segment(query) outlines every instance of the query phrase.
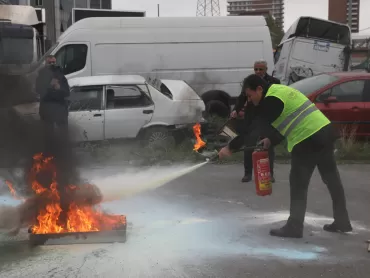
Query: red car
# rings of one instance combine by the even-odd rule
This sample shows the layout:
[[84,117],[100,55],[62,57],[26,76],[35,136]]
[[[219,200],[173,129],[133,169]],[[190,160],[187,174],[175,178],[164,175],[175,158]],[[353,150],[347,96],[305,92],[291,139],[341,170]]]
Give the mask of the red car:
[[340,128],[341,132],[347,135],[351,134],[357,137],[370,137],[370,73],[356,72],[341,72],[339,73],[326,73],[307,78],[290,85],[292,87],[303,93],[335,124]]

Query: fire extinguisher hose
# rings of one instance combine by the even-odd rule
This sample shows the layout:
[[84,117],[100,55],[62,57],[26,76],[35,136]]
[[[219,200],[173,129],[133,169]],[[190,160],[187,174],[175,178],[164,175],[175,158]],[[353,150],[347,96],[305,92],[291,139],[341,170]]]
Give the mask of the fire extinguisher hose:
[[[216,150],[212,151],[204,151],[198,154],[202,155],[201,156],[209,161],[214,161],[218,160],[219,156],[218,155],[218,151]],[[237,153],[242,152],[246,150],[253,150],[262,149],[262,145],[260,144],[259,144],[252,146],[248,146],[235,151],[233,151],[233,153]]]

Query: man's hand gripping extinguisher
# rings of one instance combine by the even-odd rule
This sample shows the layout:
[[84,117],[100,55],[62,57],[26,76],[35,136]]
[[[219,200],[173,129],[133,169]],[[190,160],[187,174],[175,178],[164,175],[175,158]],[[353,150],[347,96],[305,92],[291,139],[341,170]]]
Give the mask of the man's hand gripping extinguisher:
[[257,145],[254,149],[252,156],[253,165],[254,173],[254,177],[256,188],[256,193],[260,196],[264,196],[271,195],[272,193],[271,172],[268,151],[264,149],[262,145]]
[[[271,195],[272,193],[271,173],[270,166],[268,151],[264,149],[260,143],[255,146],[251,146],[245,147],[233,152],[235,153],[247,150],[254,150],[252,157],[254,173],[254,178],[256,186],[256,193],[260,196],[264,196]],[[207,159],[207,161],[215,161],[219,158],[217,149],[213,151],[203,151],[198,154]]]

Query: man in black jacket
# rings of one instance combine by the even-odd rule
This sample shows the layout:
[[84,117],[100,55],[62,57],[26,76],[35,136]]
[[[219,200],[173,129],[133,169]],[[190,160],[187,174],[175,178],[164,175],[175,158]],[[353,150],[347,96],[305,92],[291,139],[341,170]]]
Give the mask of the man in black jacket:
[[[231,118],[244,118],[244,123],[239,124],[243,127],[238,130],[245,135],[245,139],[244,144],[247,146],[255,145],[259,137],[263,135],[257,133],[255,128],[252,127],[252,122],[256,115],[256,109],[253,103],[247,101],[246,94],[242,91],[238,98],[236,105],[233,112],[231,114]],[[255,62],[254,67],[255,74],[259,76],[265,80],[269,84],[280,84],[280,80],[277,79],[267,74],[267,62],[263,60],[259,60]],[[252,160],[252,150],[246,150],[244,153],[244,177],[242,178],[242,182],[248,182],[252,180],[252,171],[253,167]],[[270,169],[271,167],[272,180],[274,183],[274,161],[275,155],[274,148],[269,148]]]
[[54,140],[53,138],[57,127],[61,136],[64,137],[68,135],[68,104],[67,99],[69,96],[70,90],[68,82],[61,69],[56,64],[56,60],[54,56],[48,56],[46,59],[46,66],[40,70],[39,74],[36,80],[36,91],[40,97],[39,115],[44,125],[46,137],[46,142],[51,149],[51,145]]
[[56,59],[53,55],[49,55],[46,59],[46,63],[45,67],[41,69],[36,80],[36,91],[40,97],[39,115],[43,124],[45,135],[45,152],[53,156],[58,155],[64,155],[63,150],[62,149],[67,146],[68,138],[68,98],[70,94],[70,88],[67,80],[63,73],[61,68],[56,65]]
[[56,59],[53,55],[46,58],[46,66],[40,70],[39,74],[36,80],[36,91],[40,96],[40,102],[39,113],[44,129],[44,152],[48,156],[54,156],[58,174],[57,176],[58,188],[61,200],[61,207],[63,211],[60,217],[61,224],[66,224],[66,214],[68,210],[68,203],[65,188],[77,175],[73,166],[73,156],[71,147],[69,144],[68,119],[68,98],[70,94],[70,90],[68,82],[62,71],[62,69],[56,65]]

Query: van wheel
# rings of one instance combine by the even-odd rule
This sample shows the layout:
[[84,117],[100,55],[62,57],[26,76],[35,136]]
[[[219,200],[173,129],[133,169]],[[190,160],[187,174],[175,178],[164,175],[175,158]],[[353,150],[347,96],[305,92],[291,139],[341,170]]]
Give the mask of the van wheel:
[[167,152],[171,149],[175,147],[175,139],[173,135],[167,128],[163,127],[155,127],[151,128],[147,129],[149,130],[144,131],[144,142],[146,146],[150,149],[154,151],[162,151]]
[[217,100],[211,100],[206,103],[206,110],[207,116],[217,116],[223,118],[227,118],[230,114],[230,108],[221,101]]

